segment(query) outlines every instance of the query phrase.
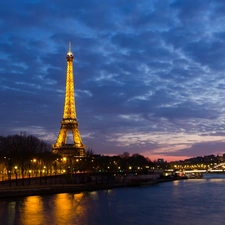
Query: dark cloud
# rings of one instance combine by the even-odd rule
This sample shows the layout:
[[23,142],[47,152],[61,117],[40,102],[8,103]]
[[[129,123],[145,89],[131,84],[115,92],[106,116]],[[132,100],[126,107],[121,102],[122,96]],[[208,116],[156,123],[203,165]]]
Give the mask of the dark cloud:
[[[177,19],[179,19],[182,24],[188,26],[193,25],[198,26],[204,22],[207,17],[205,17],[205,14],[209,12],[213,9],[212,6],[213,5],[212,2],[214,1],[210,1],[206,3],[204,0],[182,0],[180,1],[174,1],[171,5],[170,3],[170,7],[175,9],[178,13],[178,15]],[[198,28],[201,29],[201,27]]]
[[184,50],[187,54],[187,56],[190,56],[194,61],[198,62],[202,65],[204,66],[208,66],[212,69],[215,70],[219,70],[224,69],[225,64],[224,63],[221,59],[225,57],[225,52],[224,54],[225,49],[225,45],[223,42],[219,41],[213,42],[209,42],[202,40],[201,41],[190,43],[186,46]]

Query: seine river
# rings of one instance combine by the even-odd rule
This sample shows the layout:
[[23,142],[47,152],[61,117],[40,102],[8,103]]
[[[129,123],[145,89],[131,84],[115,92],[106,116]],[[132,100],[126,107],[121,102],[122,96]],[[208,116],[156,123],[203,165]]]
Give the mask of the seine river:
[[201,225],[205,224],[216,225],[221,225],[225,224],[225,175],[209,175],[202,179],[183,180],[158,184],[153,186],[126,188],[121,188],[105,191],[88,192],[77,194],[66,193],[51,195],[22,197],[0,200],[0,224],[3,225]]

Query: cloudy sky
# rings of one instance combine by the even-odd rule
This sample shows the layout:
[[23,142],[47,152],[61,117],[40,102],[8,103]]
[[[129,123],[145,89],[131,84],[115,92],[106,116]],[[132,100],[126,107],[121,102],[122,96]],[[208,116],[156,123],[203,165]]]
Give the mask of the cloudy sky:
[[53,0],[9,0],[0,2],[0,135],[5,136],[25,132],[36,136],[51,143],[55,143],[59,131],[63,113],[66,69],[66,61],[65,56],[68,50],[68,42],[72,41],[72,51],[75,57],[74,64],[76,110],[82,139],[87,148],[92,148],[94,152],[107,155],[120,154],[124,152],[139,153],[152,159],[163,158],[169,161],[203,155],[225,153],[225,0],[84,0]]

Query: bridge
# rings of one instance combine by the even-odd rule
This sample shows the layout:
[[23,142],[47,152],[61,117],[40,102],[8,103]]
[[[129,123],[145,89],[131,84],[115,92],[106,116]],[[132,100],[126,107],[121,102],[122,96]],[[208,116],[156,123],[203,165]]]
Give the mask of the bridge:
[[225,173],[225,162],[221,162],[223,163],[220,163],[208,169],[201,169],[185,170],[185,169],[181,171],[176,171],[176,173],[178,173],[182,172],[183,174],[194,173]]

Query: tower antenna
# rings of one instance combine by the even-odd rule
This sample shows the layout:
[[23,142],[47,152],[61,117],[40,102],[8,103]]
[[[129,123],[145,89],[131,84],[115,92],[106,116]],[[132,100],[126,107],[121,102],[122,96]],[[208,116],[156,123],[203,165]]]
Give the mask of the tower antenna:
[[69,52],[71,52],[71,42],[69,42]]

